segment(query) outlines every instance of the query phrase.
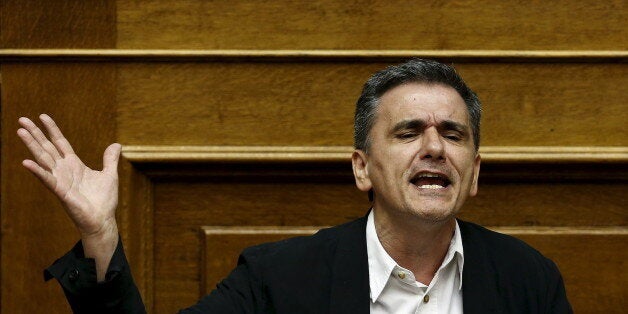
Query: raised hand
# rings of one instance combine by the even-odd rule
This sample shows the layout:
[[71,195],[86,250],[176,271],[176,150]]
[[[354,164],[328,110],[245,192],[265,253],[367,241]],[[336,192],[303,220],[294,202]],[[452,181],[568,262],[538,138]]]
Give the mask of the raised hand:
[[117,167],[121,148],[120,144],[112,144],[104,151],[102,171],[93,170],[86,166],[74,152],[69,142],[63,135],[53,120],[48,115],[42,114],[39,118],[43,124],[50,139],[28,118],[23,117],[18,120],[22,128],[18,129],[17,133],[32,154],[34,160],[27,159],[22,162],[23,166],[32,172],[49,189],[59,198],[68,214],[81,234],[86,256],[97,258],[98,279],[102,279],[118,239],[117,226],[115,219],[115,212],[118,201],[118,178]]

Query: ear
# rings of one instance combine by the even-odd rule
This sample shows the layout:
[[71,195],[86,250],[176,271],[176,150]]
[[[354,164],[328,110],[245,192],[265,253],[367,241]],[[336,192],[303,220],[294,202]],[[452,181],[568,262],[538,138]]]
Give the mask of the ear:
[[364,151],[355,149],[352,155],[352,164],[353,172],[356,184],[359,190],[364,192],[368,192],[372,187],[371,181],[368,174],[367,163],[368,165],[368,155]]
[[469,196],[473,197],[473,196],[477,195],[478,189],[478,182],[480,167],[481,161],[481,157],[479,153],[477,153],[474,161],[473,172],[473,177],[472,182],[469,193]]

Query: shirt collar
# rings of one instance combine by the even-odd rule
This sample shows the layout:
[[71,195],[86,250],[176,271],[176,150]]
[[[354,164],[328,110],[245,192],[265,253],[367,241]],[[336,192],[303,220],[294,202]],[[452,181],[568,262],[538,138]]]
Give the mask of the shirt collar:
[[[369,273],[370,294],[371,302],[376,301],[386,285],[390,277],[391,273],[397,264],[384,249],[380,242],[376,232],[374,220],[374,210],[371,210],[367,218],[366,233],[367,250]],[[444,260],[444,264],[448,263],[451,259],[455,258],[460,282],[458,289],[462,289],[462,275],[464,260],[464,255],[461,234],[457,220],[456,221],[455,230],[446,255]]]
[[462,289],[462,278],[464,262],[464,254],[461,234],[458,222],[456,219],[455,229],[454,234],[452,238],[452,241],[448,250],[448,254],[455,254],[457,269],[459,276],[459,285],[458,289]]

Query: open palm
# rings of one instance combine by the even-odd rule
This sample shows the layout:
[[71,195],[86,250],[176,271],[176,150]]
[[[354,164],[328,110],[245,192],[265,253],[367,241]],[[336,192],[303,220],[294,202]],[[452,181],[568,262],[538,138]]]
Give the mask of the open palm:
[[25,159],[22,164],[40,179],[61,201],[70,217],[83,236],[88,236],[99,233],[107,224],[115,223],[115,211],[118,200],[118,182],[117,165],[121,148],[119,144],[112,144],[105,151],[103,158],[103,171],[93,170],[86,166],[74,152],[70,144],[50,117],[44,114],[40,118],[50,138],[49,140],[40,129],[29,118],[20,118],[19,123],[22,127],[16,132],[33,155],[34,160]]

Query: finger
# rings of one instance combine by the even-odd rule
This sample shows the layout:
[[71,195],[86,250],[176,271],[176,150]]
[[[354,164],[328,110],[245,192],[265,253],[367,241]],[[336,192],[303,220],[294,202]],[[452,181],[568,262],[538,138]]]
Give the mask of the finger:
[[30,132],[32,136],[41,146],[46,152],[52,156],[52,158],[57,159],[61,158],[61,156],[57,150],[57,148],[53,145],[39,128],[36,124],[29,119],[22,116],[18,121],[24,128]]
[[33,137],[31,133],[25,129],[21,128],[16,132],[20,138],[29,150],[39,165],[49,170],[51,170],[56,164],[55,160],[49,155]]
[[121,151],[121,144],[115,143],[107,147],[103,155],[103,171],[111,175],[117,176],[117,171],[120,153]]
[[56,179],[47,171],[34,161],[26,159],[21,164],[26,168],[32,173],[48,188],[54,192],[56,185]]
[[52,118],[46,114],[41,114],[39,117],[47,131],[49,136],[50,136],[51,140],[54,145],[63,156],[70,154],[75,154],[73,148],[69,142],[64,136]]

